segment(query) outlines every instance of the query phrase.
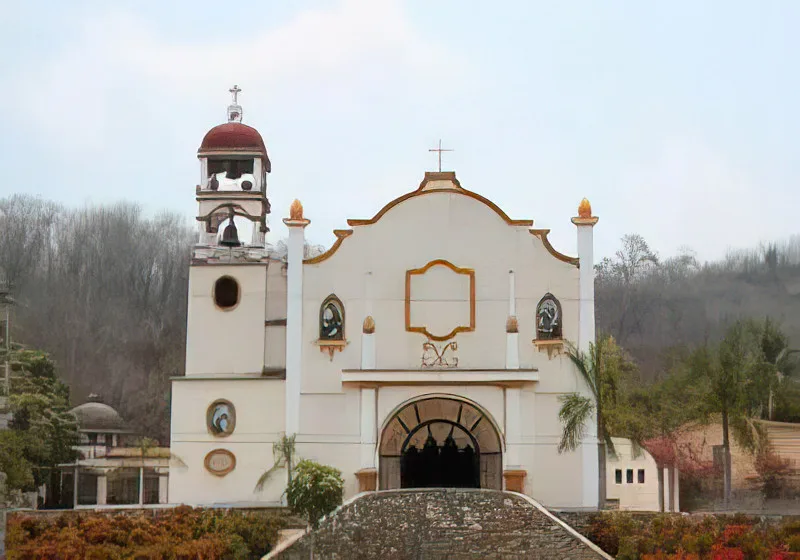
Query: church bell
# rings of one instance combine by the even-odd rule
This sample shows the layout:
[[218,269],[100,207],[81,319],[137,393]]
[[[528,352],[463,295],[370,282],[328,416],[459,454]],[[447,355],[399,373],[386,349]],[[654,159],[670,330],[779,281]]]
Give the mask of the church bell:
[[231,216],[229,223],[225,228],[223,232],[221,242],[220,240],[220,245],[230,247],[236,247],[241,246],[238,236],[238,232],[233,220],[233,216]]

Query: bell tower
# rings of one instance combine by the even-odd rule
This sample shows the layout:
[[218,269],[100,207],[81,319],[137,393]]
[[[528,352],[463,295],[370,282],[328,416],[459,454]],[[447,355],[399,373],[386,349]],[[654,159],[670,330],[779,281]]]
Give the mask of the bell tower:
[[268,362],[266,351],[265,328],[267,274],[280,274],[280,267],[270,267],[269,248],[266,242],[270,204],[267,197],[267,178],[271,165],[262,136],[256,129],[241,122],[243,113],[238,97],[242,90],[234,85],[230,90],[233,99],[227,109],[227,122],[211,128],[205,135],[197,153],[200,164],[201,182],[196,188],[198,239],[194,247],[190,270],[187,335],[186,375],[261,375]]
[[194,261],[208,262],[223,261],[231,262],[242,261],[250,262],[267,256],[266,235],[268,231],[267,216],[270,212],[270,204],[267,195],[267,175],[271,170],[271,165],[263,139],[256,129],[242,123],[243,111],[238,99],[241,89],[235,84],[230,90],[232,101],[227,110],[227,122],[211,129],[205,136],[198,151],[198,158],[200,162],[200,183],[196,188],[196,197],[198,204],[199,239],[194,251]]

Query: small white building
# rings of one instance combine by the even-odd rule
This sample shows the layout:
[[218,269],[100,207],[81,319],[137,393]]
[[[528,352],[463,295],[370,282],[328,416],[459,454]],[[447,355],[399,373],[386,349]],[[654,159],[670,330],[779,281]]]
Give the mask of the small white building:
[[[607,500],[612,503],[617,502],[619,510],[644,511],[680,511],[678,494],[679,490],[679,474],[677,469],[662,468],[663,486],[660,491],[659,468],[653,456],[644,448],[635,448],[629,439],[621,438],[612,438],[616,454],[606,452],[606,488]],[[658,498],[661,490],[663,502]]]
[[169,464],[170,457],[169,449],[152,446],[142,447],[138,438],[115,409],[99,401],[96,395],[90,395],[90,401],[71,409],[78,423],[79,443],[76,447],[79,456],[74,463],[61,465],[61,494],[59,502],[63,507],[136,506],[167,503]]
[[[198,150],[200,182],[195,191],[199,234],[190,269],[185,376],[174,379],[172,388],[171,451],[183,464],[170,468],[170,502],[193,504],[274,504],[280,502],[286,481],[285,472],[256,492],[256,481],[274,463],[273,445],[283,434],[296,436],[296,455],[336,467],[344,473],[346,497],[365,490],[434,486],[505,488],[525,493],[550,506],[594,509],[598,504],[598,448],[593,425],[577,451],[559,454],[559,396],[572,391],[592,395],[564,351],[568,342],[585,350],[594,339],[593,227],[598,221],[585,198],[573,219],[548,215],[550,223],[576,229],[579,256],[562,255],[548,242],[548,229],[534,228],[532,220],[512,217],[485,196],[462,186],[454,172],[430,172],[366,218],[348,219],[328,251],[313,257],[304,256],[305,229],[312,223],[297,200],[283,220],[267,221],[270,213],[267,184],[271,163],[259,131],[242,123],[236,87],[226,123],[210,129]],[[288,256],[271,252],[266,234],[274,241],[288,236]],[[486,194],[493,185],[477,185]]]

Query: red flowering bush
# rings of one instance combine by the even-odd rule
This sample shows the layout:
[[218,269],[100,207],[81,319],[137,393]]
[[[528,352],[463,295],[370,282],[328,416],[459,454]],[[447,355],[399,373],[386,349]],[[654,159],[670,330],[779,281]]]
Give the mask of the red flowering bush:
[[655,516],[624,512],[616,512],[594,516],[588,537],[608,553],[621,560],[800,560],[800,520],[785,520],[779,524],[759,522],[755,519],[740,515],[734,516],[712,516],[693,517],[671,514],[663,514]]
[[284,514],[225,510],[198,509],[182,506],[172,509],[146,512],[112,514],[100,513],[66,513],[54,519],[37,516],[13,516],[8,520],[6,542],[8,560],[77,560],[92,559],[217,560],[262,558],[276,542],[279,529],[289,525],[289,518]]

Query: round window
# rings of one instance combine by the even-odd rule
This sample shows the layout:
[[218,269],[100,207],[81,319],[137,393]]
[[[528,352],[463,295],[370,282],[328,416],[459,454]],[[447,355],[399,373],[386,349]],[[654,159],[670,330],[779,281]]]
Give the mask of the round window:
[[215,282],[213,295],[215,303],[218,307],[224,310],[230,310],[238,304],[240,295],[239,284],[235,279],[229,276],[223,276]]
[[209,407],[207,413],[207,426],[210,433],[216,436],[225,436],[229,435],[234,431],[236,418],[233,404],[226,400],[220,400],[213,402]]

